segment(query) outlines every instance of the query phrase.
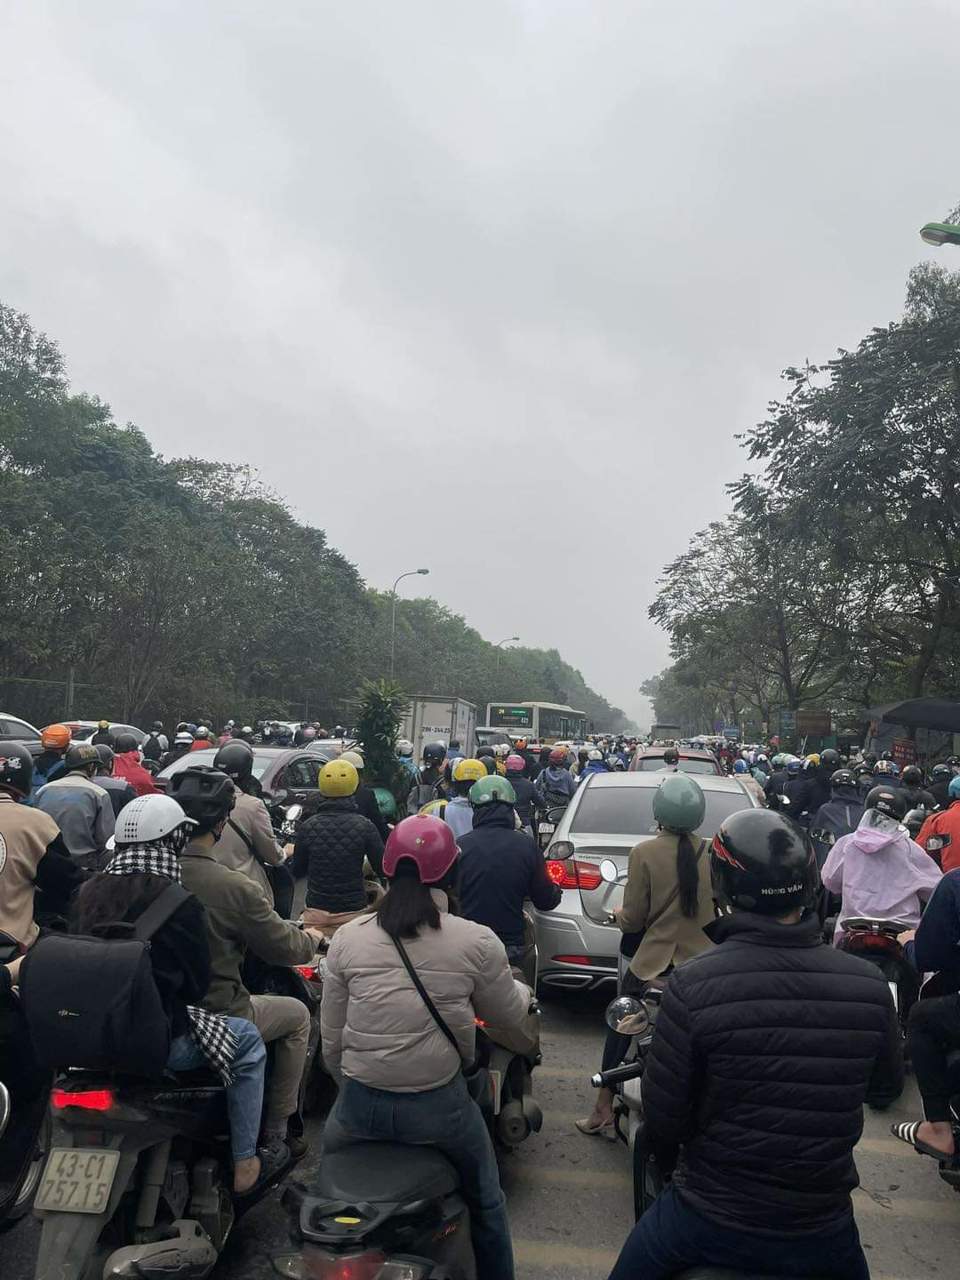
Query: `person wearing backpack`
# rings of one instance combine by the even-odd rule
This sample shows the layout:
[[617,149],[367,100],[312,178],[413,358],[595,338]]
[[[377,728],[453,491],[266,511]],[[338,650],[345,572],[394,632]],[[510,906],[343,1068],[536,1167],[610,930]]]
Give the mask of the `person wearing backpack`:
[[[193,894],[183,894],[179,903],[149,938],[149,957],[154,980],[172,1037],[167,1067],[177,1073],[208,1065],[225,1080],[234,1167],[234,1192],[243,1195],[274,1168],[273,1161],[259,1156],[257,1149],[263,1099],[266,1052],[261,1035],[250,1021],[239,1017],[219,1017],[199,1008],[212,974],[204,908]],[[195,825],[174,799],[160,795],[137,798],[123,809],[115,835],[116,851],[106,868],[84,884],[74,901],[69,920],[71,934],[90,934],[121,923],[135,923],[170,887],[181,883],[180,856]]]
[[141,754],[143,759],[159,762],[169,749],[169,742],[163,730],[163,725],[161,721],[155,721],[141,747]]
[[424,805],[437,798],[438,788],[443,780],[443,772],[446,761],[447,748],[443,742],[428,743],[423,750],[422,765],[415,775],[407,799],[407,813],[411,816],[417,814]]

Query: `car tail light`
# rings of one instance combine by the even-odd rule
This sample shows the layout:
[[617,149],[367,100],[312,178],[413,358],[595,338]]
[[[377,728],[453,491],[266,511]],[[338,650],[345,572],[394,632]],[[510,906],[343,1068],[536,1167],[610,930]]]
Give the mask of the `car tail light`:
[[575,860],[547,859],[545,864],[548,876],[554,883],[563,889],[576,889],[593,890],[599,887],[603,880],[596,865]]
[[56,1088],[51,1091],[51,1104],[54,1109],[62,1109],[71,1107],[101,1112],[109,1110],[115,1105],[115,1097],[112,1091],[107,1089],[72,1092]]
[[337,1256],[324,1251],[306,1248],[303,1255],[305,1280],[378,1280],[387,1257],[381,1251],[366,1251],[362,1253]]
[[593,963],[590,957],[585,955],[557,955],[551,958],[557,962],[569,964],[588,966]]

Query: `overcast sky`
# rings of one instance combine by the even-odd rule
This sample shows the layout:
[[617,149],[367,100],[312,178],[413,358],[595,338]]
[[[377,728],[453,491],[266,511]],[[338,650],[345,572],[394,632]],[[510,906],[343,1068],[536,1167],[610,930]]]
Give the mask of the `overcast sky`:
[[900,313],[906,271],[925,254],[916,230],[960,199],[956,111],[960,3],[736,0],[668,4],[626,0],[183,0],[7,1],[0,17],[0,296],[61,342],[75,386],[107,399],[118,420],[135,420],[161,452],[249,462],[379,588],[408,568],[430,567],[429,591],[495,641],[517,632],[525,643],[558,647],[600,692],[647,721],[638,683],[669,662],[666,642],[645,617],[661,565],[683,550],[691,533],[727,509],[723,486],[742,466],[733,434],[761,417],[785,364],[823,359]]

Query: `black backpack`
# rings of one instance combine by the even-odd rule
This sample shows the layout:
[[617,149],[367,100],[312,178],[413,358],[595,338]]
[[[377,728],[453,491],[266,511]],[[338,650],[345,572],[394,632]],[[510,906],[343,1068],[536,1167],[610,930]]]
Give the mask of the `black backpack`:
[[50,933],[41,936],[24,959],[20,973],[20,995],[35,1056],[42,1067],[110,1071],[156,1078],[162,1075],[171,1049],[171,1027],[154,979],[149,940],[191,895],[181,886],[171,882],[134,922],[105,926],[109,936],[90,936]]
[[141,748],[142,758],[159,762],[163,754],[158,734],[152,731],[145,740]]

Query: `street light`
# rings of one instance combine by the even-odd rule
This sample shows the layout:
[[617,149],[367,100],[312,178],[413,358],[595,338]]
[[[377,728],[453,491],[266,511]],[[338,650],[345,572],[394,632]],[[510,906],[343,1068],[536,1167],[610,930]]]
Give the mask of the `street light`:
[[931,222],[923,226],[920,231],[921,239],[926,243],[933,246],[940,247],[946,244],[960,245],[960,224]]
[[497,671],[499,671],[502,651],[501,646],[511,642],[518,642],[520,638],[517,634],[513,636],[509,637],[495,643],[495,647],[497,648]]
[[398,576],[393,585],[392,592],[391,644],[390,651],[390,678],[393,680],[395,664],[395,646],[397,599],[397,587],[400,581],[409,576],[428,575],[430,571],[426,568],[421,568],[414,571],[408,571]]

